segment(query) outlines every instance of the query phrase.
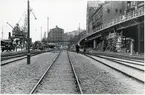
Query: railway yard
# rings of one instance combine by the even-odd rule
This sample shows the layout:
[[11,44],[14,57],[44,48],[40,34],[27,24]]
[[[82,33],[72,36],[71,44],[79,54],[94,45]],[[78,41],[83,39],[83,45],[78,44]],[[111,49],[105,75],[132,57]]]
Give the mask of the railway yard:
[[0,82],[1,80],[1,94],[144,94],[145,89],[144,86],[145,81],[144,52],[144,1],[125,1],[87,0],[21,0],[19,3],[18,0],[2,0],[0,9],[2,9],[0,21],[1,25],[0,29],[1,31],[0,39],[1,67],[0,71],[1,75]]
[[22,56],[15,55],[16,59],[14,56],[2,57],[1,66],[1,93],[4,94],[143,94],[144,92],[144,60],[137,58],[139,59],[129,58],[124,58],[112,57],[106,54],[92,53],[77,53],[72,51],[62,50],[57,50],[53,51],[32,53],[31,62],[31,64],[27,64],[26,56],[23,52],[23,54],[24,55],[18,54]]

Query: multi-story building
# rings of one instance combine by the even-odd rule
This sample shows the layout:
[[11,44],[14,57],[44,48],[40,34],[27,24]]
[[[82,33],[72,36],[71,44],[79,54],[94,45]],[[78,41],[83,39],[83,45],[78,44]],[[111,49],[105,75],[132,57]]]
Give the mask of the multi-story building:
[[57,25],[56,28],[50,29],[50,32],[48,34],[48,41],[51,42],[58,43],[63,42],[64,29],[59,28]]
[[94,30],[95,32],[95,30],[98,26],[102,25],[103,21],[103,17],[102,19],[103,15],[102,9],[103,10],[102,4],[95,12],[92,16],[92,23],[93,21],[92,26],[92,30]]
[[86,22],[86,33],[89,33],[93,31],[92,28],[92,16],[97,8],[99,7],[102,2],[103,1],[88,1],[87,4],[87,9]]
[[126,6],[125,7],[126,11],[125,9],[126,13],[139,8],[144,6],[144,1],[126,1]]
[[[96,32],[94,33],[90,33],[90,35],[88,35],[80,42],[83,46],[83,44],[85,41],[86,38],[88,47],[96,48],[96,46],[101,46],[99,47],[103,50],[109,50],[113,48],[112,47],[113,46],[109,46],[110,44],[107,46],[105,46],[107,44],[103,44],[106,42],[110,42],[109,38],[112,38],[111,41],[114,37],[115,39],[115,34],[119,35],[121,37],[122,41],[122,52],[124,48],[125,53],[126,52],[130,51],[131,55],[133,52],[140,53],[144,53],[144,1],[107,1],[109,2],[105,2],[98,7],[94,13],[90,17],[89,22],[87,22],[87,29],[88,27],[92,28],[92,32]],[[118,47],[118,43],[113,44],[117,46],[114,47]],[[108,46],[110,47],[112,48],[109,49],[108,49]],[[85,19],[88,20],[88,18]],[[92,24],[89,23],[92,22]],[[91,30],[90,28],[89,30]],[[125,38],[125,42],[124,40]],[[113,32],[115,33],[112,33]],[[111,37],[110,36],[111,34]]]
[[99,6],[101,7],[98,7],[92,16],[93,26],[93,28],[92,26],[94,33],[96,31],[97,27],[98,27],[103,24],[110,21],[111,20],[117,17],[119,17],[119,16],[124,14],[125,8],[125,1],[111,1],[109,2],[110,1],[106,2],[101,5]]

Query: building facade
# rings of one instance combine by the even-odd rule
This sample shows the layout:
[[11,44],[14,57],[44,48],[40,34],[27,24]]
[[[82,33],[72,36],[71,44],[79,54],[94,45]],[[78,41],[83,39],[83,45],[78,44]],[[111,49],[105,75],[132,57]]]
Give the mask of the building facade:
[[125,1],[111,1],[103,5],[103,11],[102,9],[103,13],[103,23],[105,23],[111,20],[124,14],[125,8]]
[[52,42],[56,43],[63,42],[64,30],[65,29],[62,29],[57,26],[54,28],[49,30],[51,31],[48,33],[48,39],[47,37],[48,41],[48,42]]
[[[99,7],[98,7],[92,16],[92,25],[87,24],[89,25],[86,27],[92,27],[92,32],[96,32],[95,33],[91,33],[81,40],[83,41],[79,42],[83,45],[83,44],[85,41],[85,39],[87,39],[86,44],[87,42],[87,46],[92,48],[95,49],[105,51],[109,50],[110,51],[124,52],[133,54],[133,52],[136,53],[144,53],[144,1],[107,1],[109,2],[105,2]],[[109,38],[111,34],[115,35],[110,38]],[[120,39],[121,37],[121,40],[117,40],[116,41],[116,37],[118,37],[117,39]],[[111,45],[109,44],[112,43]],[[118,48],[119,46],[119,50]]]
[[100,1],[88,1],[87,4],[87,9],[86,22],[86,34],[87,34],[93,31],[92,29],[93,25],[92,27],[93,20],[92,22],[92,16],[96,10],[100,5],[102,2]]
[[93,26],[93,28],[92,26],[94,33],[96,31],[99,26],[105,23],[110,21],[111,20],[124,14],[125,8],[125,1],[111,1],[109,2],[110,1],[106,2],[100,5],[96,10],[92,16]]
[[127,1],[124,3],[126,3],[125,8],[126,10],[125,9],[126,13],[139,8],[144,6],[144,1]]

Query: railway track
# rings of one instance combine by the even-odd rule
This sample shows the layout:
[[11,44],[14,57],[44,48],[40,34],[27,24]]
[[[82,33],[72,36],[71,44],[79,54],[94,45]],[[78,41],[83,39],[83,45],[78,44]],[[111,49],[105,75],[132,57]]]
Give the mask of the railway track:
[[98,55],[97,57],[109,60],[119,64],[125,65],[125,66],[136,69],[137,70],[143,71],[144,73],[144,63],[143,63],[132,61],[120,59],[116,58],[118,59],[115,58],[103,56]]
[[13,58],[25,56],[27,54],[25,53],[23,54],[15,55],[3,56],[1,57],[1,61],[8,60]]
[[114,60],[110,58],[110,59],[105,57],[99,56],[100,55],[96,56],[86,54],[85,56],[86,56],[94,60],[107,66],[125,75],[139,82],[144,83],[145,82],[144,79],[144,68],[143,70],[144,66],[142,65],[135,64],[131,63],[133,64],[130,63],[118,61]]
[[[12,54],[13,53],[9,53],[8,55],[8,53],[4,55],[5,54],[1,55],[1,61],[8,60],[13,58],[20,57],[27,55],[27,51],[23,52],[25,51],[21,52],[17,52],[16,54],[16,52]],[[38,54],[43,52],[45,51],[31,51],[32,54]]]
[[[27,58],[27,56],[23,54],[24,55],[17,56],[19,55],[14,56],[11,58],[10,59],[1,61],[1,66],[3,66],[17,61],[22,60],[26,58]],[[37,53],[35,54],[30,55],[33,56],[40,54],[41,53]]]
[[50,65],[49,65],[47,69],[36,84],[32,89],[29,94],[38,93],[48,94],[52,93],[56,94],[57,93],[64,93],[64,94],[68,93],[72,93],[75,94],[73,93],[80,94],[78,93],[82,94],[83,93],[81,87],[76,73],[72,62],[70,57],[68,51],[67,52],[65,51],[61,51],[55,59],[54,57],[54,59]]
[[144,61],[143,60],[131,59],[124,59],[120,58],[122,59],[113,57],[102,55],[98,55],[105,58],[107,58],[112,59],[124,62],[133,63],[134,64],[143,65],[144,67]]

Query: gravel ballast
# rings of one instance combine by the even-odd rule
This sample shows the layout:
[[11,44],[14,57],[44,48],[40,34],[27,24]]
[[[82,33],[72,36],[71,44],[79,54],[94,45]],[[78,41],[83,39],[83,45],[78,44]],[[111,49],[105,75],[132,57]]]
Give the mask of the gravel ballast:
[[57,55],[59,53],[57,53],[49,52],[41,54],[31,57],[31,64],[29,64],[28,66],[26,58],[20,61],[15,62],[1,67],[1,93],[4,94],[25,94],[29,93],[35,84],[39,79],[47,68],[52,61]]
[[75,78],[72,71],[70,63],[69,63],[66,51],[62,51],[60,55],[56,61],[52,66],[45,76],[41,83],[35,92],[35,93],[44,94],[60,94],[58,93],[63,94],[77,94],[78,92],[77,85],[75,83]]
[[83,89],[83,93],[88,94],[143,94],[144,92],[144,85],[135,81],[128,77],[104,65],[89,58],[81,54],[78,54],[73,52],[69,52],[70,56],[72,59],[73,63],[75,67],[76,72],[80,81],[82,89]]

